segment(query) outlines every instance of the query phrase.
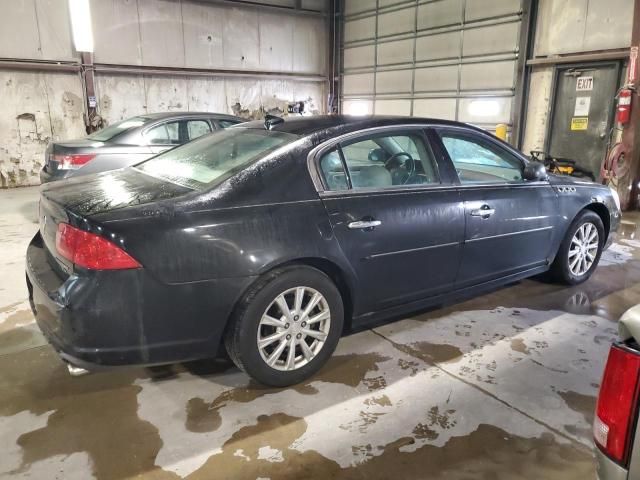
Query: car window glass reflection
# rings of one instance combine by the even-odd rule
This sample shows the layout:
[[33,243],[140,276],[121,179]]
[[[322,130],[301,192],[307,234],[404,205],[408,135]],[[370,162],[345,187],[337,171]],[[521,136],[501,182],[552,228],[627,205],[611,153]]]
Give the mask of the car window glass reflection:
[[297,139],[297,135],[280,132],[264,130],[239,128],[235,129],[222,130],[200,138],[176,148],[167,151],[136,166],[140,170],[151,175],[191,188],[200,189],[220,182],[271,152]]
[[227,128],[234,125],[236,125],[240,122],[229,120],[218,120],[218,123],[221,128]]
[[383,135],[365,140],[343,145],[342,150],[352,183],[353,189],[364,188],[386,188],[410,185],[433,184],[439,183],[434,159],[419,135]]
[[320,162],[320,166],[327,185],[328,189],[332,191],[348,190],[348,183],[345,171],[341,160],[339,154],[336,149],[334,149],[323,156]]
[[522,172],[522,163],[508,152],[480,138],[472,138],[464,135],[450,134],[442,134],[442,140],[449,155],[454,164],[461,183],[500,183],[518,181],[523,181]]

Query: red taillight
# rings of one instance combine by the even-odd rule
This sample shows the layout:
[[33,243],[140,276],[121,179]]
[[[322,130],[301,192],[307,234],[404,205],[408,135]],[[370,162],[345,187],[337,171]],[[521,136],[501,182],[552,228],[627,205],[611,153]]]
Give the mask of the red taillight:
[[594,423],[594,438],[597,444],[615,461],[625,464],[627,460],[627,445],[630,434],[630,428],[634,420],[638,398],[638,381],[640,370],[640,354],[628,351],[617,345],[611,347],[600,390],[596,410],[596,417]]
[[93,154],[81,154],[61,155],[57,154],[53,156],[53,160],[59,163],[59,168],[64,169],[74,169],[78,168],[92,160],[97,155]]
[[141,268],[140,264],[117,245],[95,234],[81,230],[65,223],[59,223],[56,237],[56,247],[60,255],[77,265],[85,268],[99,270],[112,270]]

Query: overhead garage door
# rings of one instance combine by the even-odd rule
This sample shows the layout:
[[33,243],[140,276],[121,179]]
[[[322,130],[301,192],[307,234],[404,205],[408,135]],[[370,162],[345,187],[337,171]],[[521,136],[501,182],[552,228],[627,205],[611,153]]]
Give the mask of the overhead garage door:
[[473,123],[492,130],[498,122],[512,125],[517,60],[522,12],[521,0],[435,0],[427,1],[369,0],[345,0],[343,44],[342,95],[342,112],[355,114],[374,113],[436,117]]

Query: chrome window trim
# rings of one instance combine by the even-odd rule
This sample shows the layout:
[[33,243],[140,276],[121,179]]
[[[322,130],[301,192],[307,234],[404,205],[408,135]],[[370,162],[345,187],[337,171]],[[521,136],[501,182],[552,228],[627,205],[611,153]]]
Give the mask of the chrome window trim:
[[[326,140],[311,150],[307,156],[307,167],[316,191],[322,196],[329,194],[351,195],[358,194],[362,195],[366,190],[369,194],[376,193],[423,190],[429,190],[444,187],[455,187],[455,184],[443,184],[441,179],[439,184],[418,184],[402,186],[395,186],[398,188],[377,188],[338,190],[326,190],[323,184],[322,175],[320,172],[319,161],[325,153],[339,144],[350,140],[386,132],[414,130],[418,130],[425,134],[428,128],[433,128],[433,124],[409,123],[400,125],[392,125],[368,128],[346,133]],[[433,150],[427,137],[425,147],[431,151]],[[439,170],[438,161],[434,153],[435,167]]]
[[515,156],[526,166],[530,160],[521,152],[509,144],[498,139],[484,130],[478,131],[478,130],[459,125],[438,125],[431,127],[435,129],[439,136],[441,136],[440,131],[447,130],[459,130],[465,133],[468,133],[482,137],[499,147],[504,149]]
[[[445,184],[409,185],[392,188],[378,188],[338,190],[334,191],[325,189],[319,167],[319,161],[323,154],[340,143],[362,136],[400,130],[421,130],[426,134],[426,129],[433,129],[440,136],[442,130],[458,130],[464,133],[475,135],[492,143],[497,147],[503,149],[521,161],[524,168],[529,161],[524,154],[510,145],[495,138],[487,132],[462,125],[448,125],[429,123],[405,123],[407,124],[373,127],[346,133],[330,139],[325,140],[310,151],[307,156],[307,168],[315,188],[321,197],[338,196],[369,195],[373,193],[398,192],[410,192],[430,190],[437,190],[445,188],[471,189],[507,188],[543,187],[551,185],[549,180],[533,181],[471,183],[463,184],[457,179],[458,183]],[[427,137],[428,149],[434,150]],[[438,159],[435,158],[437,168],[439,169]],[[590,186],[588,183],[580,186]]]
[[[507,143],[503,142],[486,132],[480,132],[474,129],[465,128],[464,126],[454,125],[441,125],[433,127],[443,144],[442,135],[443,131],[452,130],[458,130],[473,137],[477,136],[486,140],[498,148],[501,148],[521,162],[523,170],[529,162],[525,155]],[[524,179],[520,181],[485,182],[471,183],[463,183],[458,176],[459,187],[463,188],[468,187],[510,186],[531,185],[550,185],[549,180],[533,181],[528,181]],[[445,150],[449,159],[454,165],[455,170],[455,164],[445,146]]]

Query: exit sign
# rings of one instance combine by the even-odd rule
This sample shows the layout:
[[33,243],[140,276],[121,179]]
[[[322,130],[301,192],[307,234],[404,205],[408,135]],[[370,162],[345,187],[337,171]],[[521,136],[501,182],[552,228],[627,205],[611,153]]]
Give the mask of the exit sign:
[[577,79],[576,90],[579,91],[592,91],[593,89],[593,77],[591,76],[585,76],[583,77],[578,77]]

